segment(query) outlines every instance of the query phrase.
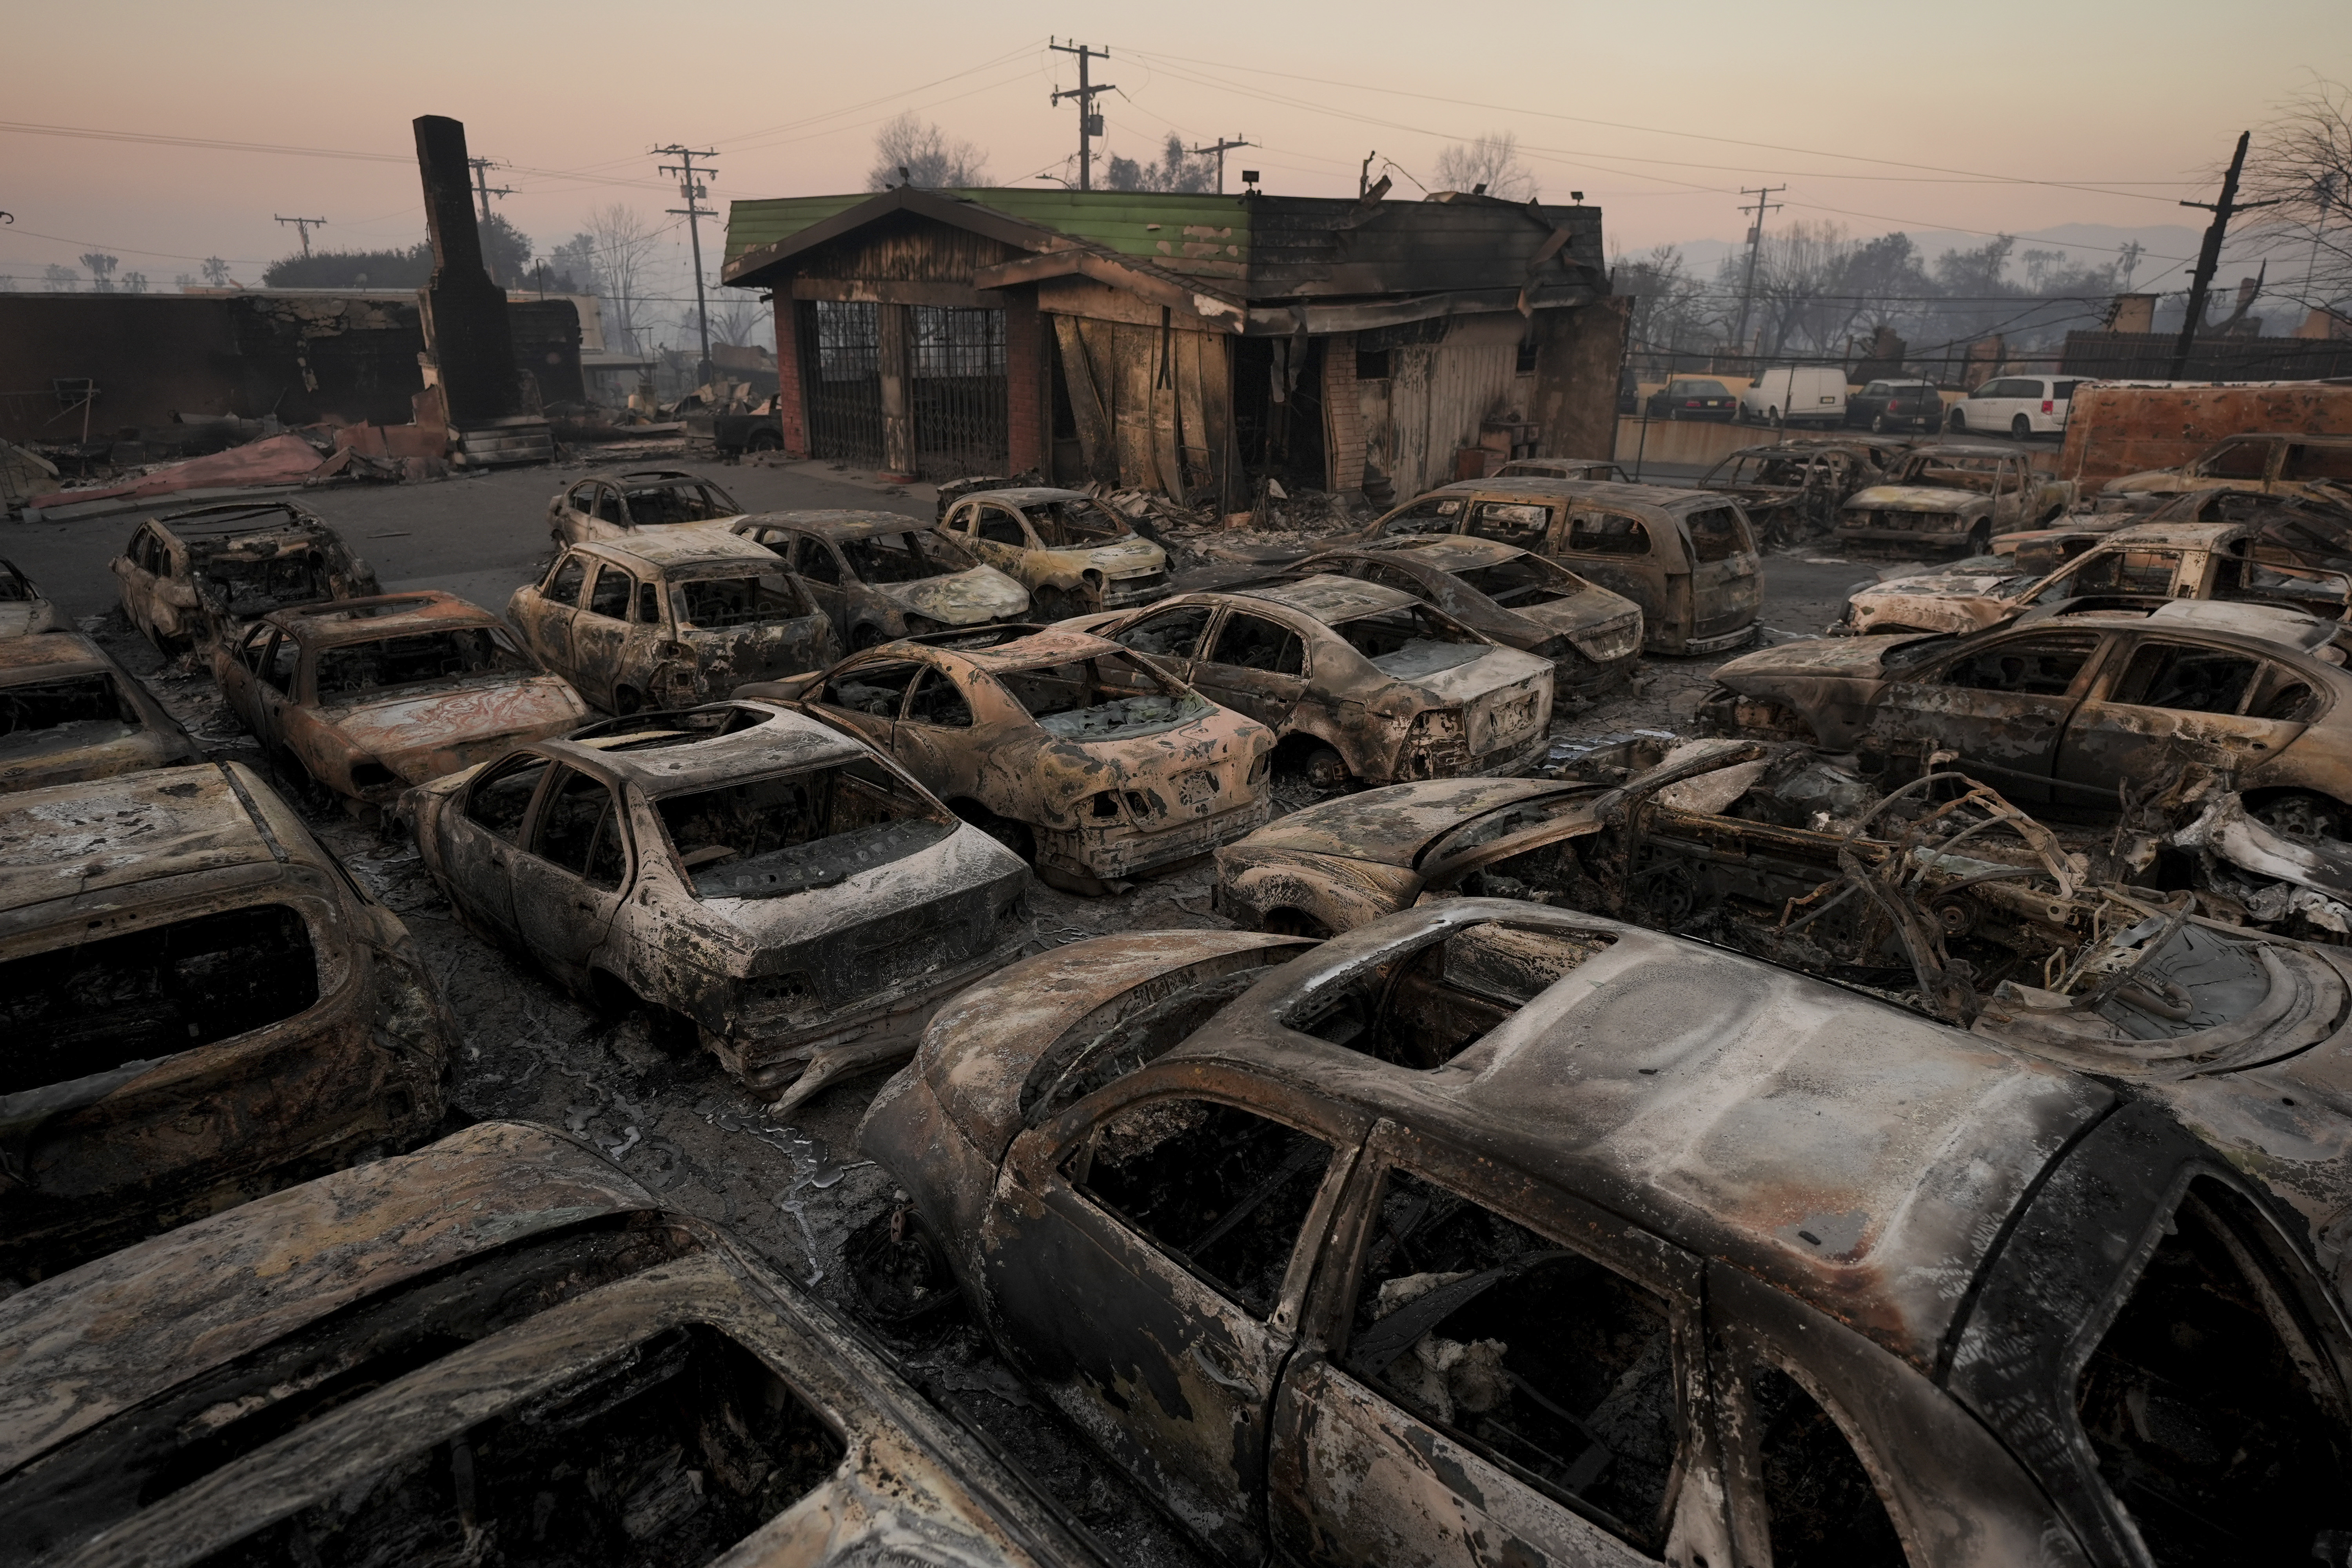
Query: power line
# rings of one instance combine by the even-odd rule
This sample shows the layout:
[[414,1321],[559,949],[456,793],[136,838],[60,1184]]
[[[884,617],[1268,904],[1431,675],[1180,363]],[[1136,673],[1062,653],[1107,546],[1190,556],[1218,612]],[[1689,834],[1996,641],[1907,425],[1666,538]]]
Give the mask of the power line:
[[1061,45],[1048,38],[1051,51],[1073,54],[1076,57],[1079,86],[1067,91],[1056,89],[1050,101],[1056,106],[1066,98],[1076,100],[1079,112],[1078,160],[1079,189],[1091,190],[1091,138],[1103,133],[1103,116],[1094,109],[1094,97],[1118,89],[1112,85],[1089,85],[1088,68],[1091,58],[1108,59],[1108,50],[1092,50],[1085,44]]
[[1194,146],[1189,150],[1192,155],[1200,156],[1213,153],[1217,161],[1217,194],[1224,195],[1224,153],[1229,150],[1251,147],[1256,144],[1237,137],[1228,140],[1221,137],[1210,147]]
[[274,216],[278,225],[291,225],[297,226],[299,233],[303,257],[307,260],[311,254],[309,233],[312,226],[325,226],[328,221],[322,217],[300,217]]
[[[687,206],[683,209],[667,209],[671,215],[687,216],[691,239],[701,353],[697,374],[698,383],[708,382],[711,376],[708,305],[698,234],[698,217],[715,215],[698,205],[708,190],[697,177],[692,161],[698,156],[706,161],[717,155],[714,150],[693,151],[678,144],[654,149],[654,155],[677,157],[679,163],[660,165],[663,174],[677,174]],[[704,174],[715,174],[717,171],[705,167]]]

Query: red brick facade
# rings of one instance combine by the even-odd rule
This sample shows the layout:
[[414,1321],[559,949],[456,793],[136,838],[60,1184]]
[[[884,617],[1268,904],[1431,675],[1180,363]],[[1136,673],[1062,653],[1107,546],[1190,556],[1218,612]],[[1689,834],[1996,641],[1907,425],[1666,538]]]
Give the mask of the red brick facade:
[[781,421],[783,449],[789,457],[805,459],[811,453],[802,381],[802,362],[797,351],[797,309],[794,301],[780,289],[774,302],[779,385],[777,403]]
[[1045,381],[1046,366],[1043,354],[1043,321],[1033,288],[1010,291],[1006,302],[1008,472],[1016,475],[1042,468],[1049,442]]

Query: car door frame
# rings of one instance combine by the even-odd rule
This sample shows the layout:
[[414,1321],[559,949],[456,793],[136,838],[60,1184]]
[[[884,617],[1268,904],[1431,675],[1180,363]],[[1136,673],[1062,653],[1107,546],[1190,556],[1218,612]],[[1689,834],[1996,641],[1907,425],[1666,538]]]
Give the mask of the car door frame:
[[[2245,742],[2246,756],[2231,757],[2238,748],[2219,738],[2204,742],[2215,754],[2176,756],[2178,761],[2195,761],[2224,775],[2224,788],[2236,788],[2242,776],[2276,761],[2309,728],[2310,721],[2273,721],[2111,700],[2112,696],[2142,647],[2153,644],[2196,647],[2249,659],[2258,667],[2247,700],[2263,688],[2268,666],[2285,669],[2312,688],[2315,697],[2325,700],[2330,690],[2324,679],[2298,668],[2280,651],[2256,651],[2198,637],[2193,631],[2132,626],[2116,628],[2091,683],[2068,721],[2053,766],[2053,799],[2058,805],[2116,810],[2118,803],[2114,781],[2126,772],[2146,786],[2175,770],[2171,766],[2145,773],[2088,759],[2100,720],[2111,714],[2125,721],[2109,726],[2110,732],[2143,734],[2140,750],[2168,751],[2168,742],[2203,721]],[[2141,713],[2168,716],[2135,725],[2129,721]],[[2199,737],[2179,740],[2179,748],[2200,750]]]
[[[588,700],[608,711],[616,711],[616,695],[624,683],[621,678],[641,585],[646,581],[626,563],[592,553],[585,555],[595,570],[583,580],[581,601],[569,626],[569,678]],[[617,619],[589,609],[605,573],[618,573],[630,583],[621,616]],[[617,631],[607,629],[607,621],[617,626]]]
[[[477,908],[465,911],[496,927],[492,939],[520,950],[524,944],[516,913],[515,858],[528,852],[522,847],[535,830],[538,807],[549,782],[563,764],[559,759],[525,746],[499,757],[478,768],[436,816],[442,841],[440,847],[446,875],[456,880],[460,873],[460,847],[454,838],[459,832],[479,837],[478,855],[504,889],[502,910],[489,914]],[[514,839],[503,839],[469,814],[473,795],[518,757],[532,757],[544,767],[518,818]],[[451,899],[463,910],[467,901],[461,896]]]
[[[980,1243],[982,1288],[978,1304],[990,1333],[1070,1419],[1145,1488],[1168,1500],[1185,1526],[1232,1562],[1256,1562],[1266,1535],[1266,1460],[1274,1405],[1333,1220],[1374,1119],[1351,1108],[1224,1064],[1161,1061],[1147,1065],[1016,1134],[1000,1163]],[[1063,1168],[1095,1128],[1151,1100],[1207,1099],[1326,1141],[1333,1153],[1292,1250],[1271,1315],[1262,1321],[1078,1188]],[[1088,1242],[1104,1272],[1107,1337],[1124,1333],[1168,1367],[1166,1389],[1183,1411],[1171,1410],[1137,1355],[1108,1352],[1101,1363],[1140,1372],[1131,1400],[1101,1379],[1103,1392],[1132,1405],[1149,1397],[1160,1412],[1135,1414],[1080,1386],[1084,1370],[1073,1355],[1047,1363],[1024,1341],[1000,1289],[1013,1274],[1004,1253],[1021,1241],[1012,1215],[1036,1225],[1050,1216],[1074,1235],[1045,1247],[1050,1261],[1029,1274],[1064,1304],[1043,1324],[1065,1334],[1090,1318],[1079,1275]],[[1172,1499],[1161,1460],[1136,1438],[1139,1430],[1149,1435],[1197,1432],[1196,1456],[1232,1468],[1241,1489],[1235,1500]],[[1161,1339],[1139,1316],[1149,1307],[1163,1308]],[[1225,1337],[1222,1345],[1202,1338],[1209,1321]],[[1255,1421],[1235,1421],[1255,1403]],[[1202,1420],[1203,1406],[1224,1420]],[[1057,1385],[1056,1367],[1070,1374]]]
[[[1691,637],[1696,623],[1687,585],[1691,569],[1686,541],[1675,519],[1647,516],[1634,507],[1611,498],[1574,496],[1559,508],[1545,553],[1582,578],[1634,603],[1643,613],[1644,652],[1675,652]],[[1620,515],[1641,525],[1650,547],[1640,554],[1612,554],[1575,549],[1571,543],[1577,515],[1585,512]],[[1643,562],[1643,571],[1615,563]],[[1675,585],[1678,579],[1686,584],[1678,595]]]
[[1116,643],[1118,637],[1145,620],[1154,616],[1188,609],[1199,609],[1207,613],[1192,652],[1180,658],[1171,656],[1144,653],[1119,644],[1123,650],[1153,668],[1190,686],[1201,647],[1213,646],[1213,638],[1224,606],[1217,599],[1185,595],[1144,605],[1091,629],[1093,635]]
[[[1927,686],[1951,690],[1941,678],[1963,659],[1972,659],[2010,644],[2046,637],[2087,637],[2095,641],[2064,696],[2049,700],[2064,705],[2064,712],[2052,721],[2042,771],[2032,775],[1979,755],[1958,752],[1957,765],[2016,804],[2037,805],[2050,801],[2054,791],[2058,763],[2068,727],[2116,652],[2118,628],[2112,626],[2068,626],[2030,623],[2006,626],[1942,654],[1927,667],[1935,673],[1932,679],[1915,670],[1887,680],[1873,708],[1866,734],[1884,740],[1881,720],[1891,709],[1895,693],[1906,686]],[[1979,721],[2015,729],[2022,721],[2018,716],[1987,714]],[[1916,734],[1915,738],[1946,747],[1947,736]]]
[[[606,944],[616,917],[635,887],[641,861],[631,828],[627,791],[620,782],[583,766],[571,758],[553,758],[525,813],[509,876],[517,936],[535,960],[583,994],[591,990],[590,974],[599,966],[593,961]],[[622,839],[625,865],[615,890],[594,888],[583,877],[538,853],[534,846],[559,781],[571,773],[593,780],[604,790]],[[593,938],[562,952],[551,951],[535,933],[534,916],[550,915],[559,924],[593,926]],[[588,915],[587,921],[571,921],[573,912]]]
[[[1213,659],[1198,654],[1187,661],[1188,672],[1181,679],[1215,704],[1265,726],[1280,740],[1301,729],[1300,719],[1303,709],[1326,706],[1313,699],[1317,635],[1292,623],[1300,620],[1328,635],[1336,635],[1311,618],[1266,603],[1218,604],[1196,647],[1215,651],[1227,624],[1236,616],[1246,616],[1276,625],[1301,642],[1301,669],[1297,678],[1214,663]],[[1202,679],[1202,672],[1212,668],[1298,683],[1297,693],[1286,697],[1274,690],[1255,691],[1245,686],[1219,687],[1214,681]],[[1286,709],[1276,719],[1255,710],[1261,707],[1269,710],[1279,704]]]
[[[1424,1496],[1408,1500],[1429,1510],[1433,1533],[1463,1537],[1463,1553],[1455,1563],[1432,1558],[1437,1568],[1462,1568],[1496,1560],[1474,1545],[1519,1538],[1502,1520],[1491,1532],[1477,1527],[1486,1495],[1466,1474],[1474,1466],[1523,1489],[1600,1535],[1627,1565],[1688,1560],[1733,1562],[1724,1496],[1721,1436],[1714,1410],[1706,1330],[1706,1260],[1584,1199],[1382,1117],[1369,1130],[1324,1237],[1324,1255],[1312,1266],[1310,1294],[1277,1393],[1268,1447],[1268,1531],[1278,1548],[1307,1563],[1335,1562],[1312,1550],[1328,1534],[1312,1507],[1306,1444],[1318,1427],[1339,1420],[1316,1396],[1330,1393],[1378,1411],[1371,1440],[1392,1443],[1403,1467],[1428,1476],[1423,1485],[1450,1489],[1462,1478],[1450,1520]],[[1682,1465],[1657,1554],[1626,1541],[1576,1504],[1428,1424],[1346,1369],[1340,1352],[1352,1318],[1358,1279],[1389,1171],[1399,1168],[1486,1207],[1664,1298],[1668,1309]],[[1581,1555],[1544,1558],[1532,1559],[1601,1565],[1610,1559]]]

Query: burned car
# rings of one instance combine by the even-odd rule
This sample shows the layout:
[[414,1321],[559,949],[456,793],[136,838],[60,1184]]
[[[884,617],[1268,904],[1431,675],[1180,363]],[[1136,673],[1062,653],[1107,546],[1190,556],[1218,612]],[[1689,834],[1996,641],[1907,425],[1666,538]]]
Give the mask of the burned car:
[[37,787],[203,761],[203,751],[138,679],[83,633],[61,631],[0,639],[0,791]]
[[846,510],[813,510],[759,514],[736,522],[734,531],[772,552],[832,620],[835,638],[845,647],[856,650],[903,637],[1014,621],[1027,615],[1030,595],[1012,575],[982,562],[957,542],[896,513]]
[[625,537],[640,529],[663,529],[680,524],[716,523],[723,526],[744,514],[744,510],[722,489],[709,479],[686,470],[644,469],[579,480],[551,499],[548,510],[550,534],[559,546]]
[[1317,789],[1466,773],[1523,772],[1546,747],[1554,689],[1549,662],[1499,644],[1404,591],[1325,573],[1223,593],[1190,593],[1145,610],[1067,623],[1133,650],[1203,693],[1270,728]]
[[129,619],[162,651],[176,654],[234,636],[247,624],[277,610],[326,601],[370,597],[380,592],[373,568],[353,555],[326,521],[291,502],[234,500],[178,511],[141,523],[110,567],[117,576],[119,598]]
[[2066,511],[2074,498],[2073,482],[2042,474],[2033,468],[2030,454],[2014,448],[1944,443],[1917,447],[1906,454],[1881,483],[1857,490],[1843,501],[1835,534],[1840,542],[1915,551],[1950,551],[1971,556],[1986,553],[1994,536],[2039,527]]
[[0,795],[0,1036],[5,1038],[6,1081],[0,1083],[0,1276],[22,1283],[199,1215],[430,1136],[441,1115],[444,1078],[457,1036],[403,922],[363,891],[259,778],[236,764],[206,764]]
[[687,1021],[728,1070],[761,1094],[787,1088],[786,1108],[830,1081],[912,1049],[908,1020],[964,984],[1010,960],[1024,940],[1025,868],[985,833],[961,821],[912,778],[866,746],[803,714],[760,703],[730,702],[609,721],[516,749],[488,766],[435,780],[403,799],[426,870],[473,931],[528,955],[589,1003],[615,1015],[641,1004]]
[[0,558],[0,637],[10,637],[64,629],[65,623],[54,605],[24,573],[11,562]]
[[635,534],[562,550],[541,582],[518,588],[507,606],[507,617],[541,663],[565,678],[589,700],[614,713],[686,707],[722,696],[740,683],[825,667],[835,657],[831,623],[801,581],[781,571],[772,552],[730,534],[692,531]]
[[1201,855],[1266,821],[1274,734],[1244,712],[1227,710],[1108,641],[1068,630],[1004,629],[886,644],[814,676],[745,689],[739,694],[799,701],[812,713],[891,755],[955,811],[992,833],[1059,887],[1087,894]]
[[1034,618],[1045,622],[1093,611],[1123,609],[1163,597],[1169,593],[1168,558],[1160,546],[1139,534],[1121,513],[1082,492],[1045,487],[974,491],[944,502],[939,527],[982,562],[1007,574],[1029,592]]
[[1850,595],[1842,628],[1862,634],[1921,631],[1964,633],[2012,621],[2032,611],[2134,609],[2145,612],[2167,602],[2189,600],[2270,605],[2341,618],[2352,617],[2352,575],[2263,558],[2263,529],[2255,524],[2146,522],[2117,530],[2038,577],[2022,567],[2028,556],[1970,558],[1942,571],[1896,577],[1858,589]]
[[1638,661],[1643,638],[1641,610],[1633,602],[1582,579],[1548,557],[1496,542],[1451,534],[1409,537],[1318,553],[1291,570],[1300,577],[1328,573],[1386,586],[1421,598],[1496,642],[1545,658],[1553,664],[1556,694],[1589,695],[1622,687]]
[[571,730],[589,716],[586,706],[567,681],[541,668],[493,614],[444,593],[422,591],[271,614],[232,644],[215,644],[211,654],[212,673],[228,708],[278,763],[320,793],[373,806],[388,805],[408,786],[468,767],[522,742]]
[[1801,446],[1771,444],[1745,447],[1722,458],[1695,485],[1697,489],[1723,494],[1738,501],[1758,537],[1767,542],[1786,543],[1829,531],[1836,524],[1840,507],[1857,491],[1879,483],[1885,476],[1866,452],[1848,443]]
[[2142,471],[2112,479],[2100,489],[2098,506],[2128,508],[2146,497],[2175,495],[2203,489],[2251,489],[2271,493],[2343,496],[2352,484],[2352,434],[2258,433],[2230,436],[2179,468]]
[[2289,1562],[2350,1525],[2347,1326],[2295,1215],[2155,1102],[1816,980],[1607,919],[1502,900],[1458,899],[1385,918],[1320,945],[1250,932],[1173,931],[1095,939],[1031,959],[957,997],[865,1118],[859,1142],[901,1185],[990,1336],[1046,1397],[1226,1561],[1487,1563],[1496,1540],[1528,1562],[1993,1564]]
[[713,1223],[664,1206],[623,1172],[561,1131],[489,1121],[415,1152],[323,1178],[140,1246],[0,1302],[0,1504],[12,1526],[0,1559],[26,1562],[364,1564],[459,1561],[492,1567],[622,1562],[679,1568],[720,1559],[740,1568],[1075,1568],[1092,1560],[1046,1501],[923,1398],[846,1324]]
[[1448,532],[1470,534],[1543,553],[1583,577],[1637,604],[1643,610],[1646,651],[1670,655],[1720,653],[1751,639],[1761,602],[1761,567],[1753,535],[1738,505],[1716,493],[1647,486],[1531,479],[1465,480],[1430,492],[1381,518],[1365,534],[1367,540]]

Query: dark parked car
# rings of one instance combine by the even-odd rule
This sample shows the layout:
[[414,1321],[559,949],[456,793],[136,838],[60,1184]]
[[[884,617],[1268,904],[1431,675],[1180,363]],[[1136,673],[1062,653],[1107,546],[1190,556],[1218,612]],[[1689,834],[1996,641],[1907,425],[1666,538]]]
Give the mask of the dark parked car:
[[1732,422],[1738,410],[1738,399],[1717,379],[1675,377],[1647,399],[1645,406],[1646,417],[1655,419]]
[[1923,433],[1939,430],[1944,423],[1944,405],[1937,387],[1929,382],[1911,380],[1880,380],[1868,383],[1861,392],[1848,398],[1844,418],[1845,426],[1864,427],[1875,434],[1910,428]]

